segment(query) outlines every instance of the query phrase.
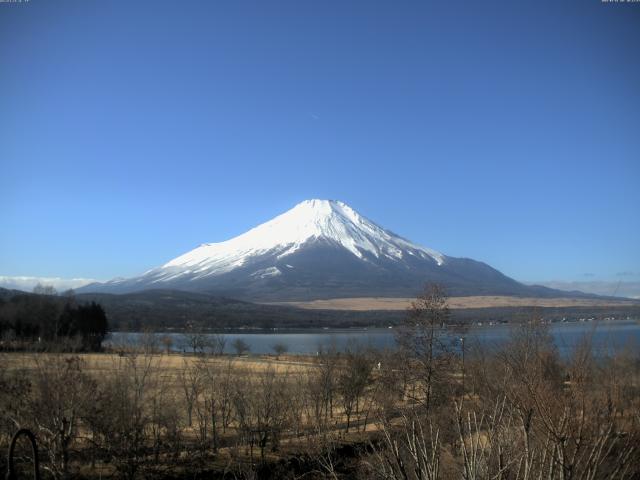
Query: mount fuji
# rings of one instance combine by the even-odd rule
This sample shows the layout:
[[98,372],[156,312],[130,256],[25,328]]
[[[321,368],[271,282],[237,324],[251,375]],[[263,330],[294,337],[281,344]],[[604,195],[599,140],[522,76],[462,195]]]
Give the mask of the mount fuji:
[[208,293],[255,301],[289,301],[357,297],[414,297],[425,282],[437,282],[444,285],[450,295],[505,295],[546,297],[566,296],[568,292],[561,292],[543,287],[523,285],[486,264],[472,259],[451,257],[434,250],[417,245],[381,227],[342,202],[330,200],[307,200],[269,221],[235,238],[219,243],[206,243],[172,260],[137,277],[87,285],[78,292],[128,293],[152,289],[169,289]]

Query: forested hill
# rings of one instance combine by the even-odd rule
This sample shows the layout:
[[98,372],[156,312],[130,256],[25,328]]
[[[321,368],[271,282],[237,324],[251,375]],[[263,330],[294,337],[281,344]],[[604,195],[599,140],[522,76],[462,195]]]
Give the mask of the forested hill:
[[378,324],[383,325],[398,321],[405,312],[360,312],[329,310],[309,310],[286,306],[257,304],[219,296],[174,290],[147,290],[129,294],[113,294],[91,293],[76,295],[83,301],[94,301],[104,306],[114,330],[137,330],[148,328],[159,330],[184,328],[189,323],[197,324],[205,329],[228,328],[305,328],[355,326]]
[[109,329],[107,317],[103,307],[95,302],[84,302],[71,295],[36,294],[0,289],[0,344],[2,348],[15,349],[32,348],[35,344],[41,348],[50,347],[89,351],[98,351]]
[[[110,331],[127,330],[137,331],[148,329],[159,331],[174,330],[179,331],[192,324],[204,330],[246,328],[250,329],[295,328],[385,327],[399,323],[406,315],[405,310],[385,311],[312,310],[288,306],[257,304],[219,296],[174,290],[148,290],[129,294],[110,294],[100,293],[75,295],[74,301],[80,304],[95,302],[103,307],[108,319]],[[514,322],[525,321],[536,315],[552,320],[568,319],[572,320],[584,317],[604,318],[613,316],[619,318],[628,316],[640,317],[640,304],[624,306],[582,307],[508,307],[455,309],[451,311],[452,321],[461,323],[482,322]],[[29,293],[12,290],[0,289],[0,322],[2,317],[2,305],[14,296],[36,296]],[[62,297],[48,297],[62,307],[68,299]]]

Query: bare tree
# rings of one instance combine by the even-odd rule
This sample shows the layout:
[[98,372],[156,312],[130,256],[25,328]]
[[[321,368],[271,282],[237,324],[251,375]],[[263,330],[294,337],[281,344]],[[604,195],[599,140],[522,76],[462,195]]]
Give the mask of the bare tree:
[[185,339],[189,347],[194,355],[199,354],[203,354],[207,346],[207,336],[201,331],[202,326],[191,323],[188,323],[185,330]]
[[443,288],[437,284],[427,284],[421,294],[412,302],[403,325],[396,329],[396,335],[397,343],[407,356],[408,360],[406,367],[411,378],[411,382],[416,390],[412,395],[414,401],[420,402],[428,411],[437,395],[441,401],[444,393],[443,387],[447,382],[452,361],[450,347],[447,340],[445,328],[448,324],[450,316],[447,296]]
[[555,480],[611,478],[631,478],[638,473],[640,435],[637,417],[628,413],[639,407],[611,394],[615,375],[601,373],[599,364],[593,360],[589,338],[573,351],[572,357],[565,362],[560,359],[546,324],[535,318],[515,328],[510,342],[496,354],[481,359],[483,367],[473,369],[473,375],[479,375],[478,401],[466,409],[457,401],[455,414],[465,478],[486,478],[490,475],[502,479],[515,478],[522,479],[545,478]]
[[147,355],[151,355],[159,352],[159,339],[153,331],[149,329],[144,329],[139,338],[139,345],[141,348],[143,353]]
[[231,361],[221,369],[220,365],[203,359],[193,366],[198,369],[200,395],[195,404],[198,421],[198,429],[197,434],[202,451],[205,452],[210,445],[215,453],[219,446],[221,433],[225,432],[230,420],[231,400],[231,393],[230,374],[232,370]]
[[252,453],[255,442],[260,449],[261,462],[265,462],[265,449],[270,441],[274,450],[278,448],[281,433],[289,423],[289,413],[287,409],[289,392],[286,373],[277,375],[274,369],[270,367],[265,371],[260,373],[255,382],[237,381],[233,400],[238,422],[244,438],[249,444]]
[[169,335],[164,335],[160,340],[160,341],[164,347],[165,352],[166,354],[170,354],[174,343],[173,338]]
[[317,418],[317,425],[321,422],[326,425],[333,416],[335,396],[336,396],[338,372],[338,353],[334,344],[328,348],[319,348],[318,354],[316,358],[316,365],[315,374],[311,373],[309,377],[309,385],[310,393],[314,407],[314,414],[313,418]]
[[372,469],[379,478],[390,480],[436,480],[441,478],[441,458],[442,446],[438,428],[430,422],[425,426],[421,420],[411,414],[401,416],[400,428],[395,429],[386,422],[381,424],[382,438],[382,446],[373,448],[377,468]]
[[233,404],[232,400],[233,394],[233,379],[236,374],[232,358],[230,357],[219,373],[218,393],[220,400],[220,404],[219,408],[221,419],[221,425],[223,434],[226,432],[230,425],[233,417]]
[[361,403],[367,387],[371,380],[371,371],[372,367],[370,358],[364,350],[357,348],[346,350],[343,364],[338,372],[338,388],[344,413],[346,417],[346,425],[345,430],[348,434],[354,415],[357,419],[360,412]]
[[44,285],[40,283],[38,283],[34,286],[33,291],[33,293],[40,295],[47,295],[54,296],[58,294],[57,290],[51,285]]
[[96,393],[94,402],[86,417],[87,424],[95,436],[95,441],[106,454],[121,476],[128,479],[135,478],[148,460],[146,453],[149,437],[149,432],[152,421],[151,406],[157,392],[157,363],[152,355],[138,356],[126,356],[116,359],[110,376],[102,380]]
[[182,405],[178,404],[172,391],[173,383],[173,379],[168,376],[160,376],[155,383],[155,387],[150,396],[149,404],[149,424],[148,428],[154,460],[154,464],[158,465],[160,461],[160,454],[164,450],[178,454],[182,445],[181,412]]
[[232,343],[232,346],[236,352],[238,356],[241,356],[246,353],[250,351],[250,347],[247,342],[240,338],[236,338]]
[[279,357],[288,351],[288,347],[285,343],[279,342],[272,345],[272,349],[276,355],[276,358],[279,359]]
[[193,424],[193,410],[201,390],[202,372],[200,368],[194,363],[185,358],[183,361],[183,368],[178,377],[179,384],[182,390],[186,404],[188,426],[191,427]]
[[31,377],[31,388],[22,392],[27,409],[24,413],[23,420],[35,430],[49,457],[49,462],[43,466],[56,478],[68,478],[70,474],[70,454],[73,443],[77,440],[80,434],[80,419],[84,412],[92,401],[96,383],[85,372],[85,363],[77,356],[50,355],[45,359],[34,357],[35,368]]
[[223,355],[226,346],[227,340],[226,336],[222,334],[217,333],[210,336],[211,340],[210,342],[212,346],[212,354],[218,356]]

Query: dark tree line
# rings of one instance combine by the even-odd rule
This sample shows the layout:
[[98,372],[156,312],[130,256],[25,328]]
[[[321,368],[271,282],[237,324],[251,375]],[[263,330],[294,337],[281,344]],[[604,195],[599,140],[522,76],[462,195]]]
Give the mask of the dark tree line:
[[64,345],[76,350],[91,351],[99,351],[108,331],[108,321],[104,310],[100,304],[93,302],[83,304],[77,303],[72,295],[68,295],[61,297],[49,294],[19,294],[4,301],[0,300],[0,347],[5,348],[24,348],[31,344],[51,344]]

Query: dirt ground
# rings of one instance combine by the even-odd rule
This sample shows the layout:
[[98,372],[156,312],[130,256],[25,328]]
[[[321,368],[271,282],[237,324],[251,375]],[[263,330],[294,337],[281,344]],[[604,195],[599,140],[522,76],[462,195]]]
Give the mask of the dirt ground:
[[[632,300],[614,300],[567,298],[533,298],[502,296],[467,296],[465,297],[449,297],[448,302],[450,308],[455,309],[505,307],[565,307],[620,306],[635,305],[639,302]],[[409,307],[414,298],[357,297],[359,298],[347,298],[292,302],[281,302],[272,304],[286,305],[309,309],[348,310],[360,311],[377,310],[403,310]]]

